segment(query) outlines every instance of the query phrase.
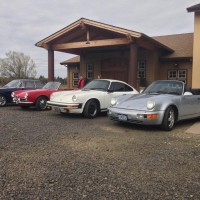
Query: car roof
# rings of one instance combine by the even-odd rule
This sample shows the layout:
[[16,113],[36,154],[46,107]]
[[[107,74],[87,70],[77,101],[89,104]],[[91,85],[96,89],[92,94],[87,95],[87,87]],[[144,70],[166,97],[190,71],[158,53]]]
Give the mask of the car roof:
[[13,80],[26,81],[40,81],[42,80],[32,79],[15,79]]
[[129,84],[123,81],[118,80],[114,79],[93,79],[96,80],[104,80],[112,82],[119,82],[124,83],[129,85]]

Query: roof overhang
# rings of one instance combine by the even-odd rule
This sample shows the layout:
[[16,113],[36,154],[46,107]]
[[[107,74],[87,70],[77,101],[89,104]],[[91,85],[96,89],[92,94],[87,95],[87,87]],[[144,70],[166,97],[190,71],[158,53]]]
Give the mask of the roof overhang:
[[[114,46],[119,46],[128,45],[133,42],[137,43],[141,47],[154,49],[157,48],[164,50],[168,53],[172,53],[173,50],[150,37],[142,33],[137,32],[114,26],[87,19],[81,18],[75,22],[40,41],[35,44],[36,46],[57,51],[75,54],[79,55],[82,49],[83,50],[109,47]],[[89,32],[92,28],[96,33],[96,38],[89,39]],[[99,29],[105,34],[105,38],[98,38],[97,34]],[[77,33],[77,37],[73,36]]]
[[187,9],[188,12],[200,12],[200,3],[198,4],[197,4],[188,8]]

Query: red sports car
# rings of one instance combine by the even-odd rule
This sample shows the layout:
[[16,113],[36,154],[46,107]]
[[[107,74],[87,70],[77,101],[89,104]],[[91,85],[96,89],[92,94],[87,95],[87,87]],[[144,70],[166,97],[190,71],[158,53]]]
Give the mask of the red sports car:
[[[62,91],[58,88],[60,87],[60,83],[58,82],[48,82],[42,89],[32,90],[21,90],[13,92],[11,95],[13,98],[13,102],[14,102],[22,108],[25,109],[29,108],[31,106],[35,106],[39,111],[46,110],[47,107],[46,102],[50,99],[50,95],[54,92]],[[70,90],[68,89],[62,89],[65,90]]]

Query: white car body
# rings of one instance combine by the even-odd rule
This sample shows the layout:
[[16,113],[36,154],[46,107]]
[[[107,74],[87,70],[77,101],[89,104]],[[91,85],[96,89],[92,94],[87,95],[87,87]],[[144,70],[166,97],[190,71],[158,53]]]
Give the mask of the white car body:
[[50,98],[50,101],[47,102],[48,107],[52,108],[55,111],[65,113],[75,113],[79,114],[83,113],[86,117],[90,118],[94,118],[98,113],[99,112],[107,111],[107,110],[111,105],[111,99],[118,96],[122,95],[131,94],[138,94],[138,91],[136,89],[124,82],[116,80],[104,79],[97,79],[88,83],[83,89],[79,90],[65,91],[53,93]]

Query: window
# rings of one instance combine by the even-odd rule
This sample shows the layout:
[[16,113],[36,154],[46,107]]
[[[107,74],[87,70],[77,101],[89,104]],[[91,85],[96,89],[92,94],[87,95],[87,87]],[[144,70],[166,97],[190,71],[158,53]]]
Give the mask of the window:
[[110,88],[112,90],[114,90],[114,92],[129,91],[133,91],[133,89],[127,85],[124,84],[119,82],[112,82]]
[[45,84],[41,81],[35,81],[36,88],[42,88],[44,85]]
[[72,79],[74,79],[72,81],[73,87],[79,86],[78,85],[79,73],[77,72],[73,72],[72,77],[73,75]]
[[184,82],[185,83],[186,83],[187,77],[187,70],[169,70],[168,73],[168,79],[173,80],[179,80]]
[[177,70],[170,70],[168,73],[168,79],[172,79],[173,80],[177,78]]
[[92,79],[94,78],[94,65],[92,64],[87,64],[87,79],[91,80]]
[[25,88],[35,88],[35,84],[34,81],[27,81],[23,82],[25,83]]
[[139,60],[138,63],[138,69],[137,73],[138,71],[137,76],[139,78],[146,78],[146,62],[143,60]]

